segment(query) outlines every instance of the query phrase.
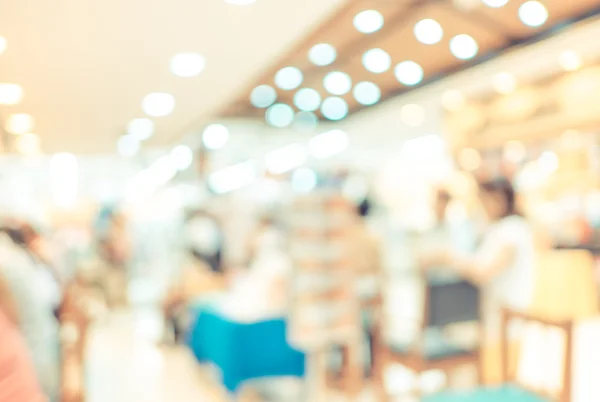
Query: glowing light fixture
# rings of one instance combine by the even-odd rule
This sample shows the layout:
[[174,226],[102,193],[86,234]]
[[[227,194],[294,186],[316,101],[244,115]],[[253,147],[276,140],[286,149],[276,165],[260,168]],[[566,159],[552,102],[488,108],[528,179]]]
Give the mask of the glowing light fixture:
[[275,76],[275,84],[280,88],[284,90],[292,90],[298,88],[302,84],[303,80],[303,74],[298,68],[289,66],[290,67],[285,67],[278,71]]
[[151,138],[154,133],[154,124],[151,119],[145,118],[138,118],[131,120],[127,127],[127,134],[135,138],[139,141],[143,141]]
[[176,55],[171,59],[170,64],[170,69],[173,74],[180,77],[194,77],[200,74],[204,70],[206,65],[206,61],[205,57],[199,54],[195,53],[181,53]]
[[312,169],[308,168],[299,168],[293,172],[291,179],[292,186],[295,191],[301,193],[307,193],[311,191],[316,187],[318,179],[317,178],[317,174]]
[[250,99],[252,105],[258,108],[266,108],[270,106],[275,102],[277,98],[277,94],[276,90],[272,87],[268,85],[261,85],[253,89],[251,94]]
[[432,19],[425,19],[418,21],[414,28],[414,34],[418,41],[424,44],[431,45],[438,43],[442,40],[444,33],[442,26],[436,21]]
[[16,84],[4,83],[0,83],[0,105],[15,105],[19,103],[23,97],[23,91],[22,87]]
[[376,48],[368,51],[364,53],[362,58],[362,62],[365,68],[369,71],[373,73],[379,74],[387,71],[390,69],[392,61],[390,55],[382,49]]
[[579,55],[573,51],[566,51],[561,53],[559,57],[559,63],[565,71],[574,71],[579,69],[582,65],[582,61]]
[[181,171],[185,171],[190,167],[193,162],[193,153],[192,149],[188,146],[184,145],[178,145],[171,151],[170,156],[173,164],[177,170]]
[[403,122],[407,125],[413,127],[417,127],[423,124],[425,120],[426,114],[425,109],[421,105],[415,104],[408,104],[403,106],[400,110],[400,117]]
[[498,93],[503,94],[507,94],[511,93],[515,90],[517,85],[515,77],[509,73],[499,73],[494,75],[492,83],[494,88]]
[[257,175],[256,170],[252,162],[244,162],[242,163],[225,168],[214,173],[209,176],[208,183],[211,189],[219,194],[227,193],[242,188],[251,184],[255,181]]
[[422,81],[424,74],[422,67],[414,61],[405,61],[396,65],[394,73],[395,73],[395,76],[399,82],[407,86],[412,86],[416,85]]
[[524,24],[531,27],[539,27],[545,24],[549,16],[548,11],[544,5],[538,1],[532,0],[524,3],[520,6],[518,14],[519,14],[519,17]]
[[293,123],[294,117],[294,111],[291,106],[287,105],[288,104],[277,103],[267,109],[265,117],[268,124],[275,127],[282,128],[287,127]]
[[353,22],[355,27],[359,32],[367,34],[373,33],[379,30],[383,27],[384,23],[384,19],[381,13],[375,10],[366,10],[359,13],[354,17]]
[[460,91],[456,90],[448,90],[442,94],[442,104],[445,109],[449,111],[458,111],[462,109],[465,105],[466,101],[463,95]]
[[335,48],[331,44],[325,43],[321,43],[312,47],[309,51],[308,56],[310,61],[314,64],[318,66],[326,66],[331,64],[335,61],[337,57],[337,53]]
[[354,97],[359,104],[363,105],[368,106],[376,104],[381,98],[381,90],[375,83],[363,81],[355,85],[353,92]]
[[318,119],[316,115],[311,112],[302,111],[297,113],[294,120],[293,124],[293,128],[300,132],[313,132],[317,128],[318,124]]
[[450,49],[452,54],[457,58],[463,60],[467,60],[471,59],[476,56],[479,51],[478,45],[474,38],[469,35],[465,34],[461,34],[454,37],[450,40]]
[[321,103],[321,96],[318,91],[311,88],[302,88],[295,93],[294,99],[294,103],[297,108],[302,111],[306,111],[310,112],[314,111],[318,109]]
[[7,41],[5,37],[0,36],[0,55],[3,54],[6,49],[7,49],[8,45]]
[[28,156],[32,156],[37,155],[41,153],[41,142],[39,137],[37,134],[29,133],[21,135],[16,138],[16,150],[23,155]]
[[169,93],[158,92],[156,93],[152,93],[148,95],[144,98],[142,103],[142,107],[145,113],[150,116],[157,117],[161,117],[166,116],[172,113],[175,107],[175,98]]
[[504,6],[508,3],[508,0],[482,0],[483,3],[487,6],[491,8],[500,8]]
[[333,156],[342,152],[348,147],[349,141],[346,133],[341,130],[333,130],[318,135],[312,138],[309,142],[309,152],[314,158],[323,159]]
[[547,173],[551,173],[557,171],[559,167],[559,159],[556,153],[551,151],[547,151],[542,153],[538,160],[538,163],[542,170]]
[[8,117],[5,128],[8,132],[16,135],[20,135],[28,133],[32,131],[34,127],[35,123],[34,119],[31,115],[23,113],[19,113],[17,114],[13,114]]
[[305,146],[301,144],[292,144],[282,148],[271,152],[266,155],[266,164],[268,171],[274,174],[281,174],[292,170],[303,165],[306,162],[307,154]]
[[337,97],[329,97],[324,100],[321,106],[321,112],[325,118],[329,120],[336,121],[344,119],[347,115],[349,110],[348,105],[344,99]]
[[327,74],[324,79],[323,82],[325,89],[330,93],[334,95],[343,95],[347,93],[351,90],[352,86],[352,81],[349,75],[345,73],[339,71],[335,71]]
[[117,150],[120,155],[124,157],[133,157],[139,152],[140,148],[140,142],[133,136],[129,135],[125,135],[120,137],[117,142]]
[[221,124],[211,124],[204,129],[202,136],[202,140],[205,147],[210,150],[215,150],[223,148],[226,144],[229,138],[229,131],[227,127]]

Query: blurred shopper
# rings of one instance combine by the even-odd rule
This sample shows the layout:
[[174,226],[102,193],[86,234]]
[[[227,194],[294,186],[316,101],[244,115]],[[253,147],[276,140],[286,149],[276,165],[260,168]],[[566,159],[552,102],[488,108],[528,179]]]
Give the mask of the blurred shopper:
[[104,228],[101,232],[99,242],[100,254],[107,264],[107,270],[105,278],[105,290],[107,295],[107,299],[111,307],[120,307],[127,304],[128,274],[127,267],[130,257],[131,248],[126,216],[119,212],[113,211],[105,215],[106,222]]
[[52,402],[58,400],[60,385],[60,361],[59,326],[54,310],[55,304],[46,291],[47,282],[43,280],[42,269],[33,261],[24,248],[24,234],[17,229],[13,228],[4,228],[0,233],[0,276],[4,280],[14,307],[8,314],[16,323],[25,340],[32,358],[37,375],[44,392]]

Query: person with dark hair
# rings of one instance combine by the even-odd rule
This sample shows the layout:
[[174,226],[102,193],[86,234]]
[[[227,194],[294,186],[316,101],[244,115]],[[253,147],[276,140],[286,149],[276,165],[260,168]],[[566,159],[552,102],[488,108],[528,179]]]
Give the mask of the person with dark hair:
[[503,178],[479,184],[479,199],[488,218],[489,224],[480,244],[475,251],[467,255],[446,251],[431,254],[422,258],[421,264],[424,269],[447,269],[481,287],[484,302],[485,342],[495,345],[499,340],[501,328],[500,313],[502,308],[506,307],[519,311],[527,310],[532,305],[535,279],[536,240],[533,228],[519,212],[516,194],[510,182]]

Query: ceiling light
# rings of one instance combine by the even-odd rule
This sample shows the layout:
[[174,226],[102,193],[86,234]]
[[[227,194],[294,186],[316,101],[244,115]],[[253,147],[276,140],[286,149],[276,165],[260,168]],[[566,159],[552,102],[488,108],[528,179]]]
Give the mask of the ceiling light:
[[188,146],[184,145],[178,145],[171,151],[170,156],[173,164],[177,170],[181,171],[185,171],[190,167],[193,162],[194,156],[193,158],[193,153],[192,149]]
[[293,128],[301,132],[313,132],[317,128],[318,124],[318,118],[314,113],[310,112],[303,111],[296,114],[293,124]]
[[310,112],[314,111],[318,109],[321,103],[321,96],[318,91],[311,88],[302,88],[295,94],[294,99],[294,103],[297,108],[302,111],[306,111]]
[[275,84],[280,88],[284,90],[292,90],[298,88],[302,84],[303,78],[303,74],[298,68],[294,67],[285,67],[278,71],[275,76]]
[[266,155],[266,164],[269,172],[275,174],[281,174],[292,170],[302,165],[306,162],[307,156],[305,146],[301,144],[292,144],[282,148],[271,152]]
[[272,106],[267,109],[265,117],[268,124],[275,127],[282,128],[289,126],[293,122],[294,118],[294,111],[290,105],[279,103]]
[[148,95],[144,98],[142,103],[142,107],[145,113],[151,116],[157,117],[161,117],[166,116],[172,113],[175,107],[175,99],[172,95],[167,93],[158,92],[156,93],[152,93]]
[[323,82],[325,89],[330,93],[334,95],[343,95],[347,93],[351,90],[352,86],[352,81],[349,75],[345,73],[337,71],[335,71],[327,74],[324,79]]
[[526,25],[532,27],[538,27],[543,25],[547,21],[548,17],[548,11],[544,5],[538,1],[532,0],[534,1],[528,1],[520,6],[519,11],[519,16],[522,22]]
[[398,81],[403,84],[409,86],[413,86],[421,82],[423,78],[424,74],[422,67],[418,64],[413,61],[405,61],[396,65],[395,70],[395,75]]
[[559,63],[565,71],[574,71],[579,69],[582,65],[582,61],[578,54],[573,51],[564,51],[559,57]]
[[362,61],[365,68],[369,71],[377,74],[385,72],[389,70],[392,62],[391,57],[388,53],[381,49],[378,48],[369,50],[363,54]]
[[153,121],[147,118],[138,118],[131,120],[127,127],[127,134],[133,136],[139,141],[143,141],[149,139],[154,133],[154,125]]
[[260,85],[253,90],[251,94],[250,99],[252,105],[258,108],[266,108],[270,106],[275,102],[277,98],[277,94],[276,90],[272,87],[268,85]]
[[483,3],[487,6],[493,8],[500,8],[504,6],[508,3],[508,0],[482,0]]
[[316,187],[318,179],[316,174],[313,169],[307,168],[299,168],[293,172],[291,179],[292,186],[295,191],[301,193],[307,193],[311,191]]
[[333,130],[318,135],[312,138],[309,142],[309,149],[310,153],[314,158],[323,159],[333,156],[342,152],[347,148],[349,141],[346,133],[341,130]]
[[450,42],[450,49],[453,55],[457,58],[463,60],[467,60],[471,59],[477,55],[479,48],[477,43],[474,38],[468,35],[464,34],[460,34],[452,38]]
[[440,24],[436,21],[432,19],[423,19],[416,24],[414,28],[414,34],[418,41],[424,44],[431,45],[435,44],[441,41],[444,33],[443,29]]
[[16,84],[4,83],[0,83],[0,105],[15,105],[19,103],[23,97],[23,91],[22,87]]
[[353,22],[355,27],[358,31],[362,33],[369,34],[375,32],[379,30],[383,27],[384,23],[384,19],[381,13],[375,10],[366,10],[359,13],[354,17]]
[[458,156],[458,163],[460,167],[464,170],[469,171],[474,171],[478,169],[481,165],[481,157],[478,151],[474,149],[470,148],[466,148],[461,150]]
[[32,156],[37,155],[41,152],[41,148],[40,139],[38,135],[31,133],[17,136],[15,146],[17,151],[23,155],[28,156]]
[[227,127],[221,124],[211,124],[204,129],[202,136],[202,140],[205,147],[210,150],[215,150],[223,148],[226,144],[229,138],[229,131]]
[[140,142],[134,137],[130,135],[120,136],[117,142],[117,150],[120,155],[124,157],[132,157],[136,155],[139,151],[140,147]]
[[31,115],[23,113],[19,113],[17,114],[13,114],[8,117],[5,128],[8,132],[16,135],[20,135],[28,133],[32,131],[35,124],[35,120]]
[[354,97],[359,104],[367,106],[373,105],[377,103],[381,98],[381,91],[379,87],[374,83],[365,81],[357,84],[354,88],[353,93]]
[[223,0],[227,3],[235,5],[249,5],[255,3],[256,0]]
[[336,60],[337,54],[336,50],[331,44],[325,43],[321,43],[312,47],[309,51],[308,56],[310,61],[314,64],[318,66],[326,66],[332,64]]
[[336,121],[341,120],[347,116],[349,108],[347,103],[342,98],[336,97],[329,97],[324,100],[321,108],[321,112],[325,118],[329,120]]
[[512,92],[516,89],[516,82],[515,78],[512,74],[506,73],[500,73],[493,76],[493,86],[496,91],[501,94],[508,94]]
[[199,75],[204,69],[206,65],[206,59],[202,55],[195,53],[181,53],[174,56],[171,60],[170,65],[170,69],[173,74],[177,76],[184,77],[193,77]]
[[425,109],[421,106],[417,104],[407,104],[401,108],[400,113],[400,117],[403,122],[407,125],[413,127],[417,127],[423,124],[426,116]]
[[448,90],[442,94],[442,104],[445,109],[449,111],[457,111],[461,110],[464,106],[466,102],[464,96],[460,91],[456,90]]
[[8,45],[7,46],[7,41],[5,37],[0,36],[0,56],[6,50]]
[[256,177],[256,170],[254,166],[251,162],[244,162],[239,164],[225,168],[214,173],[209,176],[208,183],[210,188],[217,193],[221,194],[236,190],[249,185],[255,181]]

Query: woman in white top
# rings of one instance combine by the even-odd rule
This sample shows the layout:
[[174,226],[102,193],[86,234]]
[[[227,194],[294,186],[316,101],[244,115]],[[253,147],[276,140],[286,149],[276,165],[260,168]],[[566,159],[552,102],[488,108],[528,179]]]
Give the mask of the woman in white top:
[[455,253],[442,253],[443,255],[430,258],[423,262],[424,267],[446,267],[481,287],[484,306],[484,317],[487,341],[496,342],[499,338],[501,330],[500,326],[501,308],[506,307],[516,310],[524,311],[532,305],[535,277],[536,245],[534,231],[528,222],[518,213],[516,195],[512,185],[506,179],[499,179],[481,184],[479,194],[482,205],[489,219],[489,225],[478,248],[470,255],[459,255]]

